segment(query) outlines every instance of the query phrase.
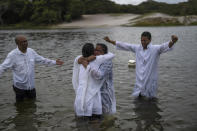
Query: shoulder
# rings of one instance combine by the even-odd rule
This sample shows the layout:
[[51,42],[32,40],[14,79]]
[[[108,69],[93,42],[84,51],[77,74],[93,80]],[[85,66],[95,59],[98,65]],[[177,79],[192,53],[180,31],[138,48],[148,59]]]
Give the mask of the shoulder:
[[77,60],[83,55],[79,55],[74,59]]
[[156,45],[151,43],[147,46],[149,46],[149,48],[154,49],[156,49],[160,47],[160,45]]
[[37,53],[34,49],[30,48],[27,48],[27,53],[32,55],[36,55]]
[[134,46],[138,49],[142,48],[142,45],[140,44],[135,44]]
[[158,53],[160,51],[161,47],[161,45],[151,45],[151,47],[150,48],[152,53],[155,53],[153,52]]
[[152,45],[152,47],[153,49],[158,50],[160,49],[162,45],[158,45],[160,44],[156,45]]
[[35,50],[31,48],[27,48],[27,51],[30,52],[35,52]]
[[75,63],[78,63],[78,59],[83,55],[78,55],[80,56],[77,56],[74,60]]
[[9,52],[7,56],[9,57],[13,57],[17,55],[17,49],[14,49],[10,52]]
[[133,44],[133,46],[137,49],[141,49],[142,47],[142,45],[140,44]]

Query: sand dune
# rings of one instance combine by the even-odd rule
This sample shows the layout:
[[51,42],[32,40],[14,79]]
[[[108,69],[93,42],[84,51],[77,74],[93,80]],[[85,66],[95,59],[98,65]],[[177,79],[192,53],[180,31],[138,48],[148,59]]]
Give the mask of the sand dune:
[[54,26],[57,28],[83,28],[100,27],[117,26],[118,26],[129,23],[129,20],[132,19],[133,19],[139,16],[140,15],[132,14],[115,14],[117,15],[109,14],[97,14],[95,15],[84,15],[83,14],[82,19],[74,21],[70,23],[64,23],[57,25]]
[[[171,25],[169,24],[178,25],[189,25],[192,23],[197,22],[197,16],[182,16],[178,17],[160,13],[153,13],[144,15],[130,14],[103,14],[87,15],[83,15],[81,19],[79,20],[73,21],[69,23],[64,23],[52,26],[52,28],[93,28],[104,27],[119,26],[123,25],[128,26],[134,26],[132,25],[140,26],[158,26],[163,24],[164,25]],[[140,24],[140,23],[144,23],[141,25]]]

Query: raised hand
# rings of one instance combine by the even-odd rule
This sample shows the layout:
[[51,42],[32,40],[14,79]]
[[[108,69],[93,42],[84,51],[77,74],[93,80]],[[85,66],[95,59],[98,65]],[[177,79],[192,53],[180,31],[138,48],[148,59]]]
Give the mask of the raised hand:
[[178,37],[176,35],[172,35],[171,38],[172,42],[175,43],[178,41]]
[[116,41],[110,40],[108,36],[107,36],[103,38],[106,42],[113,43],[111,44],[116,45]]
[[110,42],[110,40],[108,36],[107,36],[103,38],[105,41]]

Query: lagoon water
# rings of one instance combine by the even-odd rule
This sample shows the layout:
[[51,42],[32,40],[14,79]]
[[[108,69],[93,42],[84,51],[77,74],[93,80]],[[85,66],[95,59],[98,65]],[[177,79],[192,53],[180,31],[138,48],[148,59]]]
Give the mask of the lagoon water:
[[[41,55],[48,58],[53,59],[59,58],[66,63],[62,66],[47,67],[42,65],[36,65],[35,70],[35,81],[37,93],[37,98],[36,102],[26,101],[19,105],[15,105],[15,95],[12,88],[12,72],[8,69],[0,79],[0,130],[9,131],[86,131],[171,131],[197,131],[197,41],[197,26],[189,27],[115,27],[95,29],[83,29],[49,30],[0,30],[0,62],[1,64],[9,52],[16,47],[14,41],[14,37],[19,34],[25,35],[28,39],[29,47],[34,49]],[[158,97],[157,101],[137,100],[130,96],[135,82],[135,68],[128,68],[127,64],[129,59],[135,59],[135,55],[130,52],[117,51],[112,45],[108,44],[109,50],[117,55],[113,61],[114,65],[113,69],[114,73],[114,84],[117,102],[117,113],[112,116],[107,116],[101,121],[93,121],[77,120],[74,113],[73,106],[75,95],[71,84],[73,62],[74,58],[81,53],[82,45],[87,42],[97,43],[105,41],[101,39],[106,35],[115,40],[123,41],[133,43],[140,43],[140,36],[143,31],[150,31],[152,34],[152,44],[160,44],[169,40],[172,34],[175,34],[180,38],[173,51],[161,55],[159,63],[159,86],[157,95]]]

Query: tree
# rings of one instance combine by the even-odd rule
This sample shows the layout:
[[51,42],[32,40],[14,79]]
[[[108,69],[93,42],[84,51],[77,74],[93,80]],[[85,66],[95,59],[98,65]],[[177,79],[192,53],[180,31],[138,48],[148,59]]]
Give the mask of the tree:
[[61,21],[61,16],[59,12],[59,10],[52,9],[54,8],[52,7],[51,6],[50,0],[37,0],[33,2],[34,6],[34,12],[32,16],[31,17],[31,21],[32,19],[33,23],[40,24],[51,24]]
[[76,19],[81,17],[81,16],[84,12],[84,6],[83,2],[80,1],[82,0],[72,0],[69,5],[68,12],[68,14],[70,14],[72,19]]
[[8,0],[8,4],[7,2],[8,7],[6,11],[5,11],[3,15],[2,13],[2,18],[5,23],[10,24],[14,24],[19,22],[23,20],[22,19],[20,16],[20,11],[23,10],[23,9],[25,5],[25,0]]

